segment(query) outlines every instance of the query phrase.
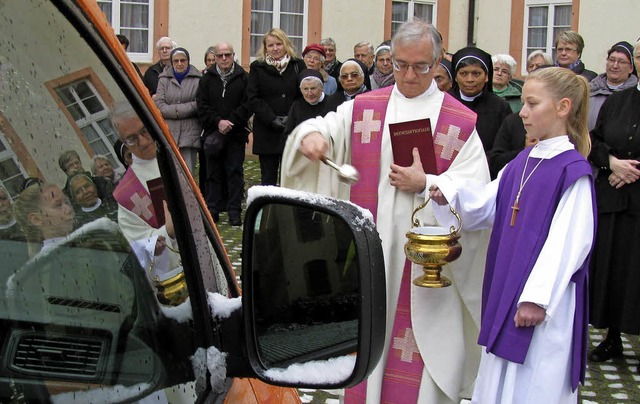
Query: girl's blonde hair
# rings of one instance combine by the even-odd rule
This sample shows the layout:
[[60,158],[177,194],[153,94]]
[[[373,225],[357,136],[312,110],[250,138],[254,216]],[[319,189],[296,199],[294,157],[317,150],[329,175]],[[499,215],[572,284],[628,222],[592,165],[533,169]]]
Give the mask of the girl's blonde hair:
[[29,254],[32,256],[38,252],[43,241],[43,235],[41,229],[32,223],[29,216],[32,213],[41,211],[43,191],[56,185],[51,184],[39,184],[35,183],[22,191],[17,199],[12,206],[15,218],[26,237],[28,245]]
[[264,61],[267,55],[266,48],[266,38],[269,36],[275,37],[282,42],[284,47],[287,54],[290,58],[297,58],[297,54],[295,48],[287,35],[284,31],[279,28],[272,28],[264,35],[262,40],[262,44],[258,52],[258,59]]
[[587,122],[588,118],[589,98],[589,87],[586,79],[581,76],[577,75],[569,69],[558,67],[551,67],[536,70],[527,76],[526,81],[534,80],[538,80],[544,83],[547,90],[553,94],[554,98],[558,101],[564,98],[568,98],[572,104],[571,110],[567,119],[567,130],[570,141],[574,144],[577,150],[585,157],[589,155],[591,144]]

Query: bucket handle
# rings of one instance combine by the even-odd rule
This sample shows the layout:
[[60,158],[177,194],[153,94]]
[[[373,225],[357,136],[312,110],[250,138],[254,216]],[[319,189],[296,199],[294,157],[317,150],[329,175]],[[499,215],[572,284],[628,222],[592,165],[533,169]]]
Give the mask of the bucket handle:
[[[412,225],[414,227],[421,227],[419,220],[415,216],[418,211],[424,208],[431,199],[432,198],[428,197],[427,198],[424,203],[423,203],[414,210],[411,217]],[[461,216],[456,212],[451,205],[448,206],[451,212],[456,218],[458,220],[458,224],[457,229],[455,226],[451,226],[449,230],[452,235],[456,234],[460,231],[462,224]]]

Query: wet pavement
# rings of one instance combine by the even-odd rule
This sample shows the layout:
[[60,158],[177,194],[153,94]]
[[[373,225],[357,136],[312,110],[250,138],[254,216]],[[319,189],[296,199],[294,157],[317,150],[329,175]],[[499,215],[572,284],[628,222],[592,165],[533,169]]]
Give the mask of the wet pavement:
[[[640,375],[637,371],[640,355],[640,342],[638,336],[623,334],[623,344],[624,350],[622,358],[616,358],[603,363],[589,363],[585,385],[580,387],[580,404],[589,404],[632,403],[640,403]],[[237,275],[241,275],[241,253],[242,227],[233,227],[228,225],[228,217],[223,213],[218,224],[218,229],[224,242]],[[320,390],[298,389],[301,399],[305,403],[323,403],[334,404],[339,402],[337,392]],[[258,161],[250,155],[245,162],[245,176],[246,188],[259,184],[260,178]],[[605,333],[591,328],[590,333],[590,340],[591,348],[595,347],[604,337]]]

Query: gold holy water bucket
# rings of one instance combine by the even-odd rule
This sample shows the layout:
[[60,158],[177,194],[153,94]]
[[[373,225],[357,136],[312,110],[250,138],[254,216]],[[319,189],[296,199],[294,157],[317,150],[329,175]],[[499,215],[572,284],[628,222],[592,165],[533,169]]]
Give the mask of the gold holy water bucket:
[[436,226],[421,226],[419,220],[415,218],[416,213],[425,207],[430,200],[429,198],[413,211],[411,219],[413,228],[406,233],[407,241],[404,247],[405,254],[410,261],[423,266],[424,274],[413,280],[413,284],[420,287],[437,288],[451,286],[451,280],[441,275],[442,266],[457,259],[461,255],[462,247],[458,241],[460,237],[459,232],[462,224],[460,216],[450,205],[450,210],[458,221],[458,228],[452,226],[448,229]]
[[155,286],[157,290],[156,296],[161,304],[173,306],[176,306],[184,302],[188,297],[188,293],[187,286],[184,274],[182,270],[176,274],[165,279],[161,280],[156,276],[153,280]]

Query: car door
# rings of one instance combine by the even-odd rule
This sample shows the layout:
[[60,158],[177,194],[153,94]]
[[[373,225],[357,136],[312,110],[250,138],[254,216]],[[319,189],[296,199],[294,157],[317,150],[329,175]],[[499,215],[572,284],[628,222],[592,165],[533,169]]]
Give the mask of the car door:
[[[256,197],[245,222],[245,284],[256,286],[240,300],[240,290],[218,232],[163,120],[94,1],[0,0],[0,260],[0,401],[57,402],[134,401],[145,397],[170,403],[236,397],[239,377],[257,377],[268,383],[292,386],[343,386],[356,384],[370,372],[380,356],[384,329],[384,271],[379,239],[373,225],[361,226],[366,214],[341,201],[308,202],[305,195],[280,193]],[[321,319],[325,326],[293,332],[299,317],[290,317],[273,327],[277,308],[264,306],[266,293],[258,284],[265,284],[265,273],[286,281],[269,284],[272,292],[296,297],[279,300],[293,310],[296,299],[313,305],[348,291],[347,314],[337,320],[350,330],[348,338],[320,340],[315,346],[295,349],[283,357],[277,355],[278,337],[299,345],[319,329],[336,338],[342,331],[329,319]],[[326,361],[337,357],[355,358],[339,379],[304,382],[270,376],[268,371],[300,362]],[[139,160],[126,170],[117,157],[117,139],[132,145],[149,138],[158,150],[154,159]],[[93,158],[98,155],[110,160],[118,176],[106,179],[91,172]],[[304,269],[308,281],[294,294],[287,281]],[[277,247],[280,261],[294,263],[282,268],[266,264]],[[271,390],[274,403],[294,398],[285,390]],[[281,241],[261,250],[266,234],[281,235]],[[136,130],[126,134],[117,117],[126,115]],[[341,276],[349,251],[360,259],[350,262],[350,276]],[[330,264],[322,249],[341,259],[342,265]],[[262,401],[255,386],[246,388],[256,401]],[[157,178],[143,181],[145,173],[157,173]],[[331,280],[340,278],[340,288],[334,288]],[[310,259],[297,257],[304,250]],[[167,238],[169,223],[175,229]]]

